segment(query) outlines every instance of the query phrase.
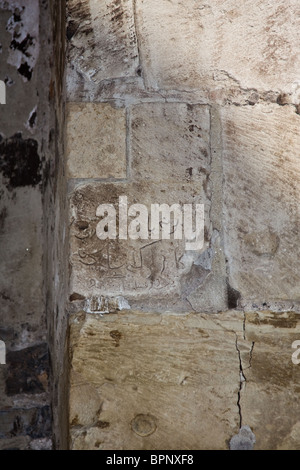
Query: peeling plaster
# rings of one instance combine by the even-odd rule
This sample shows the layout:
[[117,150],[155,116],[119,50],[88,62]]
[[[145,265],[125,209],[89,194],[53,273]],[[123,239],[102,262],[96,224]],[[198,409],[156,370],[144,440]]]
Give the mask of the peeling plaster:
[[10,45],[7,63],[12,66],[16,67],[25,82],[30,80],[39,55],[39,5],[38,0],[28,0],[25,2],[21,0],[7,1],[0,0],[0,7],[4,10],[9,10],[13,12],[7,23],[6,30],[11,34],[12,38]]

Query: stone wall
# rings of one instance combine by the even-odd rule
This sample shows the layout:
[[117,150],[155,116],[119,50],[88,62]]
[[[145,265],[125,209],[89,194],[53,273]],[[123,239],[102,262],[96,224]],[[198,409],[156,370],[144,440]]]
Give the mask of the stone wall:
[[[153,0],[69,0],[67,27],[67,135],[66,158],[70,211],[70,281],[69,285],[70,337],[70,447],[74,449],[150,449],[299,448],[299,422],[297,418],[298,369],[291,359],[293,342],[299,335],[299,184],[299,108],[300,104],[298,3],[294,0],[266,2]],[[142,204],[149,210],[155,204],[204,204],[204,243],[198,250],[187,250],[184,239],[153,239],[151,222],[139,238],[134,223],[136,205],[124,216],[125,210],[135,204]],[[112,204],[116,208],[119,239],[99,239],[102,204]],[[122,232],[124,223],[128,223],[129,233]]]
[[[29,0],[0,1],[0,78],[6,85],[6,104],[0,104],[0,298],[0,449],[8,449],[243,449],[300,449],[299,400],[299,360],[294,341],[300,341],[299,234],[299,123],[300,105],[298,0],[251,1],[105,0]],[[191,241],[185,207],[199,210],[198,241]],[[166,211],[161,219],[154,218],[156,205],[174,206],[175,224]]]

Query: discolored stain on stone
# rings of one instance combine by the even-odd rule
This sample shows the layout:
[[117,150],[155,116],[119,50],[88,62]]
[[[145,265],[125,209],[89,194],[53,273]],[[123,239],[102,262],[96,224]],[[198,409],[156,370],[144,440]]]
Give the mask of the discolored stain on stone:
[[110,332],[111,339],[112,338],[115,342],[115,346],[118,347],[119,347],[121,338],[122,338],[122,333],[117,330],[114,330]]
[[254,325],[269,325],[275,328],[284,328],[291,329],[296,328],[299,321],[299,314],[297,313],[289,312],[288,315],[285,313],[279,314],[281,313],[272,314],[270,313],[266,314],[258,312],[252,312],[246,314],[247,322]]
[[246,235],[244,239],[246,244],[248,245],[251,251],[255,254],[259,256],[272,256],[277,252],[279,245],[280,240],[278,236],[271,230],[268,229],[263,231],[257,232],[252,232]]
[[138,414],[133,420],[131,424],[132,430],[138,435],[142,437],[146,437],[152,434],[156,431],[157,426],[155,417],[154,417],[149,414]]
[[255,436],[251,430],[249,426],[242,426],[237,435],[233,436],[231,440],[230,441],[230,450],[252,450],[254,445],[256,441]]
[[109,427],[110,425],[110,423],[105,421],[99,421],[96,423],[96,427],[100,428],[101,429],[105,429]]
[[21,134],[15,134],[13,137],[0,141],[0,171],[3,175],[5,179],[5,183],[8,189],[27,186],[36,186],[41,180],[41,163],[38,151],[38,144],[36,140],[32,139],[23,139]]
[[4,228],[5,220],[8,214],[7,209],[5,206],[0,212],[0,230],[1,232]]
[[228,303],[228,308],[230,309],[234,309],[238,307],[239,306],[240,294],[238,291],[233,288],[227,283],[227,287]]
[[70,301],[71,302],[81,300],[85,300],[85,296],[82,295],[77,293],[72,293],[74,294],[71,294],[69,299]]
[[9,396],[25,393],[30,394],[41,393],[46,392],[49,373],[48,348],[46,343],[41,343],[43,344],[16,351],[8,351],[6,359],[7,363],[6,394]]

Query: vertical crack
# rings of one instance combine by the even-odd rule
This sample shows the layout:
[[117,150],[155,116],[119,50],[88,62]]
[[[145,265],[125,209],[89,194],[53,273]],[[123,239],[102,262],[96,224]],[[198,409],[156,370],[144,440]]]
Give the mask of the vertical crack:
[[251,348],[249,355],[249,367],[247,368],[251,368],[252,364],[252,362],[253,352],[255,343],[253,340]]
[[138,54],[139,66],[138,64],[137,74],[142,80],[143,86],[145,89],[145,83],[143,67],[141,50],[139,34],[138,28],[137,15],[137,9],[136,0],[132,0],[133,11],[133,15],[134,27]]
[[[238,335],[236,335],[236,349],[238,354],[239,362],[239,377],[240,379],[239,384],[238,395],[237,404],[239,416],[239,426],[241,429],[242,425],[242,415],[241,398],[242,394],[245,389],[247,380],[244,371],[251,368],[252,364],[253,353],[255,342],[253,341],[251,345],[251,348],[249,352],[249,363],[248,368],[247,366],[245,370],[243,367],[241,353],[238,343]],[[245,318],[244,316],[243,334],[243,338],[245,341]]]
[[239,416],[239,426],[241,429],[242,425],[242,418],[241,399],[241,394],[244,389],[246,380],[246,378],[244,374],[242,365],[241,354],[238,345],[238,336],[236,336],[236,349],[238,354],[239,362],[239,377],[240,379],[239,384],[238,397],[237,404]]

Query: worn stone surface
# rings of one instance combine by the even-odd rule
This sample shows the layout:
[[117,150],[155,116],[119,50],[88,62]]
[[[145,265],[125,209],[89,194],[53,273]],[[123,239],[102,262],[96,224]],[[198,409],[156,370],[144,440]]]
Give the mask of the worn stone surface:
[[126,178],[126,114],[124,109],[116,109],[108,104],[84,103],[68,103],[67,120],[67,145],[66,152],[68,175],[69,178],[98,178],[102,179],[111,178]]
[[293,106],[281,106],[269,104],[244,107],[227,106],[222,109],[221,114],[223,121],[224,209],[225,247],[230,285],[240,293],[242,298],[241,305],[255,308],[265,302],[292,299],[299,302],[300,292],[299,287],[300,273],[297,253],[300,245],[299,232],[299,190],[300,186],[299,169],[300,140],[298,131],[300,119]]
[[185,182],[198,183],[200,191],[201,185],[210,200],[210,174],[211,166],[210,143],[210,115],[209,106],[191,105],[184,103],[145,103],[133,107],[131,113],[131,148],[132,176],[134,180],[143,180],[157,182]]
[[209,88],[211,92],[224,88],[228,90],[238,82],[242,88],[251,88],[269,90],[279,89],[287,93],[295,93],[299,101],[299,66],[299,30],[297,22],[299,7],[297,0],[277,0],[270,4],[257,0],[246,5],[233,0],[204,2],[182,1],[171,2],[156,0],[150,2],[138,0],[136,8],[137,27],[141,56],[146,84],[150,87],[160,89],[170,89]]
[[74,89],[79,90],[85,87],[85,80],[96,82],[114,78],[134,76],[139,65],[138,49],[134,21],[134,0],[113,0],[86,0],[79,2],[71,0],[68,3],[68,24],[67,28],[68,48],[68,87],[69,91]]
[[[219,235],[211,230],[209,218],[209,204],[205,206],[204,244],[202,248],[191,251],[186,249],[187,241],[184,235],[180,241],[170,235],[170,240],[162,239],[162,233],[158,240],[151,239],[150,225],[146,227],[146,239],[133,239],[129,233],[127,240],[119,239],[119,226],[116,239],[100,240],[97,234],[97,228],[101,218],[96,216],[98,205],[107,203],[114,205],[118,223],[120,217],[119,196],[127,196],[128,213],[133,203],[145,204],[149,215],[151,211],[151,205],[155,203],[171,205],[177,203],[182,208],[184,204],[204,204],[205,194],[197,192],[197,186],[190,183],[178,184],[158,184],[144,182],[140,183],[114,184],[108,183],[81,185],[73,191],[70,201],[70,260],[71,266],[70,295],[79,300],[96,296],[122,296],[132,305],[143,309],[187,311],[193,309],[198,310],[202,300],[192,297],[198,288],[201,292],[201,287],[210,273],[215,273],[219,283],[219,291],[209,303],[209,310],[214,308],[220,310],[227,304],[225,280],[218,264],[221,249]],[[128,215],[127,225],[130,229],[133,218]],[[204,297],[203,310],[207,307]]]
[[[70,394],[70,448],[110,450],[127,449],[218,449],[291,450],[299,448],[299,366],[292,363],[292,344],[300,335],[299,315],[294,313],[253,312],[244,314],[232,311],[217,315],[191,314],[152,314],[131,311],[112,315],[89,315],[82,312],[72,316],[70,320],[70,349],[71,359]],[[87,398],[83,403],[82,396]]]
[[242,424],[249,425],[255,436],[256,440],[255,449],[261,450],[284,449],[294,450],[299,449],[299,395],[300,367],[292,363],[292,343],[300,338],[300,331],[299,314],[291,313],[255,312],[246,314],[245,329],[245,339],[252,344],[249,366],[244,363],[243,372],[245,379],[245,385],[241,392],[240,401]]
[[[72,269],[71,274],[70,293],[80,294],[85,297],[100,295],[114,296],[119,295],[124,296],[128,301],[143,297],[143,303],[152,302],[151,296],[159,298],[167,298],[171,304],[178,303],[180,309],[180,278],[191,270],[194,261],[200,257],[198,251],[185,254],[185,240],[152,240],[147,226],[147,234],[148,240],[134,240],[129,238],[125,240],[115,239],[100,240],[96,233],[97,225],[102,218],[96,216],[97,207],[101,204],[109,203],[115,205],[117,215],[119,219],[119,197],[126,195],[128,199],[128,208],[135,202],[145,205],[150,212],[150,205],[158,200],[160,204],[174,202],[187,203],[202,202],[195,190],[191,195],[190,187],[178,185],[168,186],[142,183],[114,184],[101,184],[83,185],[76,189],[71,197],[70,258]],[[194,279],[190,278],[196,287],[207,272],[200,266],[194,266]],[[129,217],[128,225],[133,219]],[[186,299],[181,300],[186,304]]]
[[[210,109],[205,106],[180,103],[146,103],[130,107],[128,123],[128,182],[113,184],[94,182],[84,185],[82,180],[72,180],[70,203],[70,250],[71,272],[70,301],[89,299],[94,296],[108,297],[121,296],[129,301],[130,305],[144,309],[187,311],[220,311],[227,308],[227,291],[222,243],[222,226],[220,222],[222,206],[220,190],[222,182],[221,168],[217,157],[211,158],[210,132],[215,135],[215,124],[210,127]],[[179,204],[183,212],[183,204],[192,204],[195,211],[196,204],[204,204],[204,245],[192,251],[187,248],[184,232],[181,241],[173,237],[174,227],[170,229],[170,240],[162,240],[162,232],[158,240],[152,238],[150,217],[152,204]],[[132,204],[144,204],[148,209],[149,225],[141,239],[133,239],[130,234],[125,241],[120,235],[119,225],[128,224],[128,231],[132,225],[133,214],[124,222],[119,212],[119,199],[122,195],[126,197],[128,210]],[[101,219],[95,215],[100,204],[113,204],[116,210],[118,231],[116,240],[98,240],[97,227]],[[88,152],[95,152],[95,148],[88,146]],[[102,107],[96,103],[95,108]]]
[[236,334],[243,332],[243,315],[238,313],[215,315],[164,315],[135,312],[101,316],[81,314],[73,315],[70,320],[70,343],[71,365],[70,388],[70,449],[124,450],[169,449],[227,449],[227,439],[238,432],[239,418],[237,403],[239,387],[239,359],[236,347]]

